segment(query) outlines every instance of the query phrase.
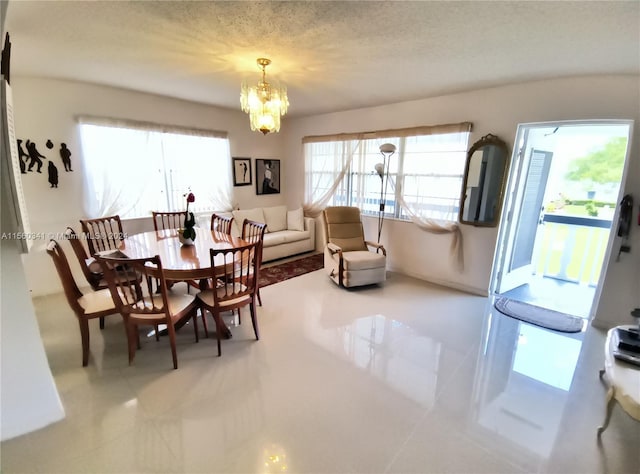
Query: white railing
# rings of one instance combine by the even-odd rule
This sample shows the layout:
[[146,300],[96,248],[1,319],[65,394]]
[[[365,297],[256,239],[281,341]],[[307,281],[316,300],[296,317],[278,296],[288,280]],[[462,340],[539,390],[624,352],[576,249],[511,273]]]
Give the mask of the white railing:
[[534,272],[540,275],[591,286],[596,286],[599,280],[612,221],[608,219],[603,219],[552,214],[545,214],[540,227],[534,255]]

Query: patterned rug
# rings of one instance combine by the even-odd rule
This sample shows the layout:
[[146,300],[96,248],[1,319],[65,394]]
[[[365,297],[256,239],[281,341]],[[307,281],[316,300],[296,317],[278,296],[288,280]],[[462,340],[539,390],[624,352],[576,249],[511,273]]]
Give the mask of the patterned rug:
[[259,287],[263,287],[317,270],[323,268],[324,255],[320,253],[310,256],[260,269],[259,283]]
[[495,301],[494,305],[497,310],[506,315],[535,325],[554,330],[564,332],[580,332],[583,328],[585,323],[584,319],[578,317],[513,300],[504,297],[500,297]]

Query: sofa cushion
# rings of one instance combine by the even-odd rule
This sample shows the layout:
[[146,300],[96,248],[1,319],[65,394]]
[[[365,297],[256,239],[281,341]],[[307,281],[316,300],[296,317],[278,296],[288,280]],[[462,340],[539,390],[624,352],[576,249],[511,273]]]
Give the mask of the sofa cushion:
[[302,208],[301,208],[287,212],[287,229],[291,231],[304,231],[304,213]]
[[263,212],[265,220],[267,227],[266,232],[275,232],[287,229],[287,206],[275,206],[273,207],[267,207],[263,208]]
[[284,237],[286,242],[293,242],[308,239],[309,237],[309,231],[297,231],[288,230],[280,232]]
[[386,257],[382,254],[378,254],[367,250],[365,251],[358,251],[344,252],[343,257],[344,269],[348,271],[356,271],[384,267],[386,266]]
[[264,218],[263,209],[261,208],[253,208],[255,209],[243,210],[235,210],[232,212],[234,219],[234,225],[239,236],[242,231],[242,226],[245,218],[254,221],[262,223],[266,223]]
[[281,231],[279,232],[266,234],[264,235],[263,246],[268,247],[274,246],[286,243],[285,235],[285,231]]

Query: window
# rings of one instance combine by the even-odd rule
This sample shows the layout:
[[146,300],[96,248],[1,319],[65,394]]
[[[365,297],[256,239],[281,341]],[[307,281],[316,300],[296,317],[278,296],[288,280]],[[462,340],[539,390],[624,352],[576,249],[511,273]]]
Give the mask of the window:
[[[340,135],[332,137],[307,137],[303,140],[306,163],[306,199],[308,203],[322,202],[326,205],[346,205],[359,207],[363,214],[377,215],[383,194],[385,195],[385,216],[408,220],[412,214],[427,218],[448,221],[457,221],[460,197],[471,123],[459,124],[352,135]],[[391,157],[389,165],[389,179],[386,184],[375,171],[375,165],[383,160],[378,147],[384,143],[394,143],[397,152]],[[384,194],[383,185],[388,187]]]
[[228,140],[225,133],[169,128],[163,128],[159,125],[91,119],[81,119],[80,130],[83,150],[85,181],[87,192],[87,215],[94,217],[117,214],[124,218],[148,217],[152,211],[177,211],[186,209],[185,195],[190,189],[196,196],[196,201],[189,209],[196,212],[231,209],[231,162]]

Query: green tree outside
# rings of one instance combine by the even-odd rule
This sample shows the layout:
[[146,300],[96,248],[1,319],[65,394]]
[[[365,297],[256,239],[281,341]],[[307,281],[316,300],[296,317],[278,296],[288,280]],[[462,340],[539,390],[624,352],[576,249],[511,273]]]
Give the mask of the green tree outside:
[[620,182],[622,177],[623,167],[627,144],[627,137],[616,137],[607,142],[604,147],[572,161],[569,165],[569,169],[565,176],[567,180],[580,182],[585,181],[592,183],[604,184]]

